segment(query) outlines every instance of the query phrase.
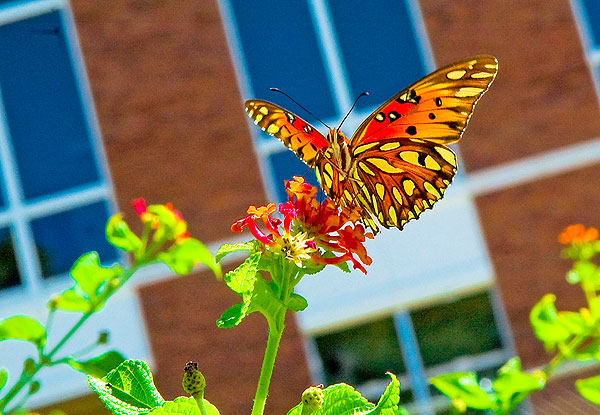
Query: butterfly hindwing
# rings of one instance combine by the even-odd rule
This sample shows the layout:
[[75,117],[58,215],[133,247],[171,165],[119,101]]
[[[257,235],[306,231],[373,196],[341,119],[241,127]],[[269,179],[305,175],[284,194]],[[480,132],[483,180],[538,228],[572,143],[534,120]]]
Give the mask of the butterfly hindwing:
[[248,100],[245,104],[246,112],[260,128],[267,133],[279,139],[299,157],[303,161],[310,166],[314,167],[315,159],[320,149],[330,146],[327,140],[318,130],[294,114],[273,103],[259,100]]
[[354,175],[357,191],[362,193],[359,201],[385,228],[394,227],[402,228],[407,221],[418,218],[423,211],[430,208],[440,199],[451,182],[456,171],[456,158],[453,152],[445,146],[417,139],[401,139],[374,141],[359,146],[355,149],[356,171]]
[[477,101],[485,93],[496,76],[498,65],[496,58],[488,55],[481,55],[456,62],[435,71],[392,97],[372,113],[359,127],[351,139],[352,146],[367,142],[396,137],[417,138],[444,144],[449,144],[458,141],[465,129]]

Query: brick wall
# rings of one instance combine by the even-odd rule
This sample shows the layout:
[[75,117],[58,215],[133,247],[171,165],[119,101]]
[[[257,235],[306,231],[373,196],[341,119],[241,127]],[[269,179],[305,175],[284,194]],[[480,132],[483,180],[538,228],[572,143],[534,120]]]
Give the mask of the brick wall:
[[[126,213],[130,199],[143,196],[151,203],[171,202],[185,215],[192,235],[207,243],[231,237],[230,225],[245,214],[248,204],[263,204],[266,200],[220,18],[216,1],[118,0],[107,2],[72,0],[72,6],[87,68],[119,205]],[[252,315],[237,329],[220,331],[214,323],[220,314],[239,299],[211,276],[196,275],[152,284],[139,290],[150,340],[157,386],[166,399],[184,394],[180,386],[183,367],[188,360],[197,360],[208,381],[206,396],[225,414],[249,413],[260,369],[266,338],[266,324],[258,315]],[[274,373],[275,387],[267,404],[267,413],[284,413],[298,402],[302,391],[311,383],[294,317],[290,316]]]

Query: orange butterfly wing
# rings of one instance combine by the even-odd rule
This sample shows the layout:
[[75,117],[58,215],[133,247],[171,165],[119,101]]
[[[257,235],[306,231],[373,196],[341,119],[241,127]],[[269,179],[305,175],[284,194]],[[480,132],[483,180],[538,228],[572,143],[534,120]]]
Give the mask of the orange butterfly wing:
[[246,112],[261,129],[269,134],[274,136],[279,139],[303,161],[313,168],[315,164],[315,159],[320,150],[329,146],[329,142],[321,133],[308,123],[296,115],[271,102],[259,100],[248,100],[245,104]]
[[482,55],[456,62],[439,69],[401,91],[383,104],[368,117],[358,128],[351,139],[352,146],[385,138],[412,137],[449,145],[459,140],[465,129],[475,106],[480,97],[488,90],[497,73],[498,63],[495,57],[488,55]]
[[353,187],[359,204],[370,213],[370,217],[363,216],[366,224],[376,232],[375,219],[385,227],[397,227],[401,229],[407,221],[416,218],[440,199],[453,178],[457,166],[455,154],[445,144],[455,143],[462,136],[477,101],[485,93],[496,76],[498,64],[493,56],[484,55],[463,60],[439,69],[392,97],[371,114],[359,127],[351,139],[352,156],[356,163],[356,169],[351,172],[354,179]]

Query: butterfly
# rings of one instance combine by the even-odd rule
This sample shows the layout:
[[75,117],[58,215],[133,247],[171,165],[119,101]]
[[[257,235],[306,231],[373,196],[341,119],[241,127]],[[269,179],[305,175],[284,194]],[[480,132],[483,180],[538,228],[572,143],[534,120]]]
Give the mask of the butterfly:
[[246,112],[263,131],[279,139],[303,161],[314,170],[323,190],[341,209],[358,213],[363,223],[375,233],[379,232],[379,224],[386,228],[395,227],[402,229],[407,222],[418,217],[442,198],[457,170],[456,154],[446,145],[457,142],[462,136],[478,100],[489,88],[497,73],[498,63],[494,56],[482,55],[462,60],[440,68],[391,97],[362,122],[349,140],[338,128],[329,129],[326,137],[311,125],[293,113],[273,103],[256,99],[245,101]]

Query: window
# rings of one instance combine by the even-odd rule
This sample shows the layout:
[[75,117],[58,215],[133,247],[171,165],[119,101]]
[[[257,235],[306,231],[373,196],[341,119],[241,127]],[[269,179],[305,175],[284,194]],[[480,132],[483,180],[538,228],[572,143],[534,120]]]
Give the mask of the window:
[[75,259],[86,251],[96,250],[105,262],[117,260],[117,251],[106,242],[103,229],[113,205],[112,190],[87,88],[86,81],[66,2],[60,1],[0,2],[0,119],[0,270],[0,288],[18,287],[34,293],[45,281],[67,273]]
[[598,95],[600,96],[600,3],[595,0],[571,0],[572,7],[577,21],[587,59],[592,70]]
[[388,370],[399,376],[403,386],[402,400],[404,404],[411,407],[411,413],[433,414],[435,410],[445,411],[446,401],[435,388],[428,386],[427,379],[438,374],[454,371],[475,371],[484,383],[486,377],[494,377],[497,370],[511,355],[504,345],[494,315],[492,303],[487,292],[411,310],[399,312],[380,319],[341,330],[318,335],[314,339],[323,371],[321,380],[328,384],[346,382],[355,386],[370,399],[377,399],[389,381],[383,374]]

